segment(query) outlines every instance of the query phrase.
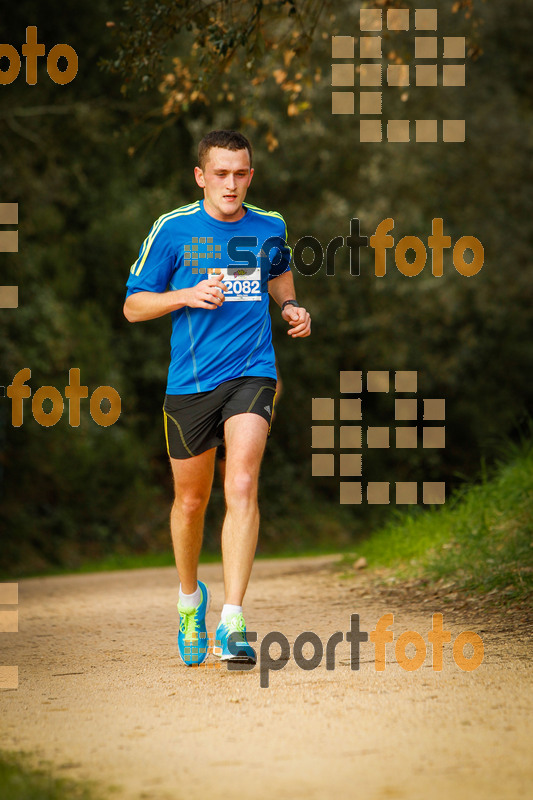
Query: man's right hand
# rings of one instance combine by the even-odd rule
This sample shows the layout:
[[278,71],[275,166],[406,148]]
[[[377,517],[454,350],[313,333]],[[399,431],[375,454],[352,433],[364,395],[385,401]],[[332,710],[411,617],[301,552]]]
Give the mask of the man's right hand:
[[221,306],[224,301],[224,291],[228,291],[228,287],[222,283],[223,275],[221,271],[219,274],[212,275],[207,279],[200,282],[193,287],[184,290],[187,294],[186,305],[192,308],[198,308],[213,309]]
[[222,271],[217,274],[213,274],[207,279],[190,288],[171,290],[159,293],[158,292],[142,291],[134,293],[128,296],[124,304],[124,316],[131,322],[138,322],[157,318],[187,306],[194,308],[214,309],[221,306],[224,301],[224,291],[228,290],[227,286],[222,283]]

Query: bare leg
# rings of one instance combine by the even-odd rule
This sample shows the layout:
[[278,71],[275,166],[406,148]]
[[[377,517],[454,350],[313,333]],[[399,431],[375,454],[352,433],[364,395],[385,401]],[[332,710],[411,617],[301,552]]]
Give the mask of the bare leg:
[[215,448],[188,459],[170,459],[174,478],[175,497],[170,516],[172,538],[176,563],[182,589],[185,594],[191,594],[196,590],[198,561],[202,543],[205,512],[210,495],[214,471]]
[[257,499],[257,491],[260,466],[268,432],[268,422],[258,415],[250,412],[229,417],[225,424],[226,454],[225,491],[227,509],[222,532],[222,548],[225,590],[225,603],[241,606],[251,572],[257,542],[259,525],[259,513]]

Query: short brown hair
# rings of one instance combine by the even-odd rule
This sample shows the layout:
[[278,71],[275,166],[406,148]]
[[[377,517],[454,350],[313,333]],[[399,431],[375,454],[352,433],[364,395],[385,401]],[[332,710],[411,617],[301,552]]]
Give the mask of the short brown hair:
[[207,134],[200,142],[198,148],[198,163],[201,170],[204,170],[209,150],[214,147],[217,147],[234,151],[245,149],[249,150],[250,166],[252,165],[252,148],[248,139],[242,134],[233,130],[215,130]]

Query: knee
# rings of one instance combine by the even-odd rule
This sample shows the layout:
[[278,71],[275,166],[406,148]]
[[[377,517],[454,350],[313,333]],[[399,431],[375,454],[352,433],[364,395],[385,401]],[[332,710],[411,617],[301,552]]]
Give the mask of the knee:
[[201,493],[190,493],[176,494],[173,505],[172,512],[177,514],[182,517],[188,519],[193,519],[204,514],[207,504],[209,498]]
[[226,502],[228,506],[246,506],[257,501],[257,481],[247,471],[243,471],[226,478],[225,487],[225,492]]

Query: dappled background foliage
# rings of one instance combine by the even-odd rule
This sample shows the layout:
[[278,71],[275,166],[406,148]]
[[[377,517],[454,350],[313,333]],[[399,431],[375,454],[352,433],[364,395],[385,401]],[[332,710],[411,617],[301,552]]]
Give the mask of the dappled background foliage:
[[[360,219],[362,234],[370,236],[382,218],[393,217],[395,241],[410,233],[427,242],[433,217],[441,217],[452,244],[463,235],[475,235],[485,247],[485,267],[472,279],[457,274],[447,250],[443,278],[432,277],[429,263],[416,279],[399,274],[389,251],[387,276],[376,279],[369,255],[362,250],[360,276],[350,275],[347,247],[337,252],[335,275],[296,276],[298,296],[313,314],[313,336],[292,343],[274,309],[273,328],[284,390],[262,471],[260,551],[350,544],[391,511],[386,507],[347,507],[338,505],[338,479],[311,478],[310,448],[311,398],[336,395],[339,370],[418,370],[421,396],[446,398],[447,445],[445,451],[364,451],[365,479],[444,479],[451,485],[476,474],[481,458],[492,459],[504,437],[515,435],[532,404],[533,384],[531,244],[532,92],[530,49],[533,27],[519,0],[439,2],[439,35],[467,36],[467,86],[392,92],[386,102],[402,118],[448,117],[447,108],[468,121],[465,144],[358,144],[357,117],[331,116],[331,34],[357,34],[360,3],[231,1],[206,3],[96,0],[91,3],[25,0],[2,9],[0,40],[21,48],[27,24],[35,24],[47,49],[62,41],[79,53],[79,74],[72,83],[61,87],[49,80],[42,58],[36,86],[28,86],[21,75],[13,84],[0,87],[0,202],[19,202],[20,253],[2,256],[2,284],[19,284],[20,309],[0,311],[0,384],[6,386],[21,367],[32,368],[31,389],[50,384],[64,393],[70,367],[78,367],[90,393],[100,385],[113,385],[122,396],[122,415],[114,427],[100,428],[92,420],[84,400],[80,428],[70,428],[67,414],[51,429],[36,424],[27,400],[23,427],[12,428],[9,401],[0,399],[1,520],[6,532],[1,559],[14,572],[55,564],[75,565],[110,553],[169,549],[168,514],[171,492],[160,414],[168,363],[170,319],[131,325],[122,316],[125,282],[140,245],[156,216],[199,196],[192,174],[197,141],[208,129],[238,127],[253,140],[256,174],[248,197],[255,205],[280,211],[287,220],[290,244],[308,233],[323,243],[349,234],[351,217]],[[223,499],[217,482],[206,526],[206,546],[217,549]],[[387,397],[365,397],[365,424],[388,424],[390,411]],[[410,58],[404,37],[386,39],[385,50],[396,64]],[[383,1],[364,6],[410,5]]]

